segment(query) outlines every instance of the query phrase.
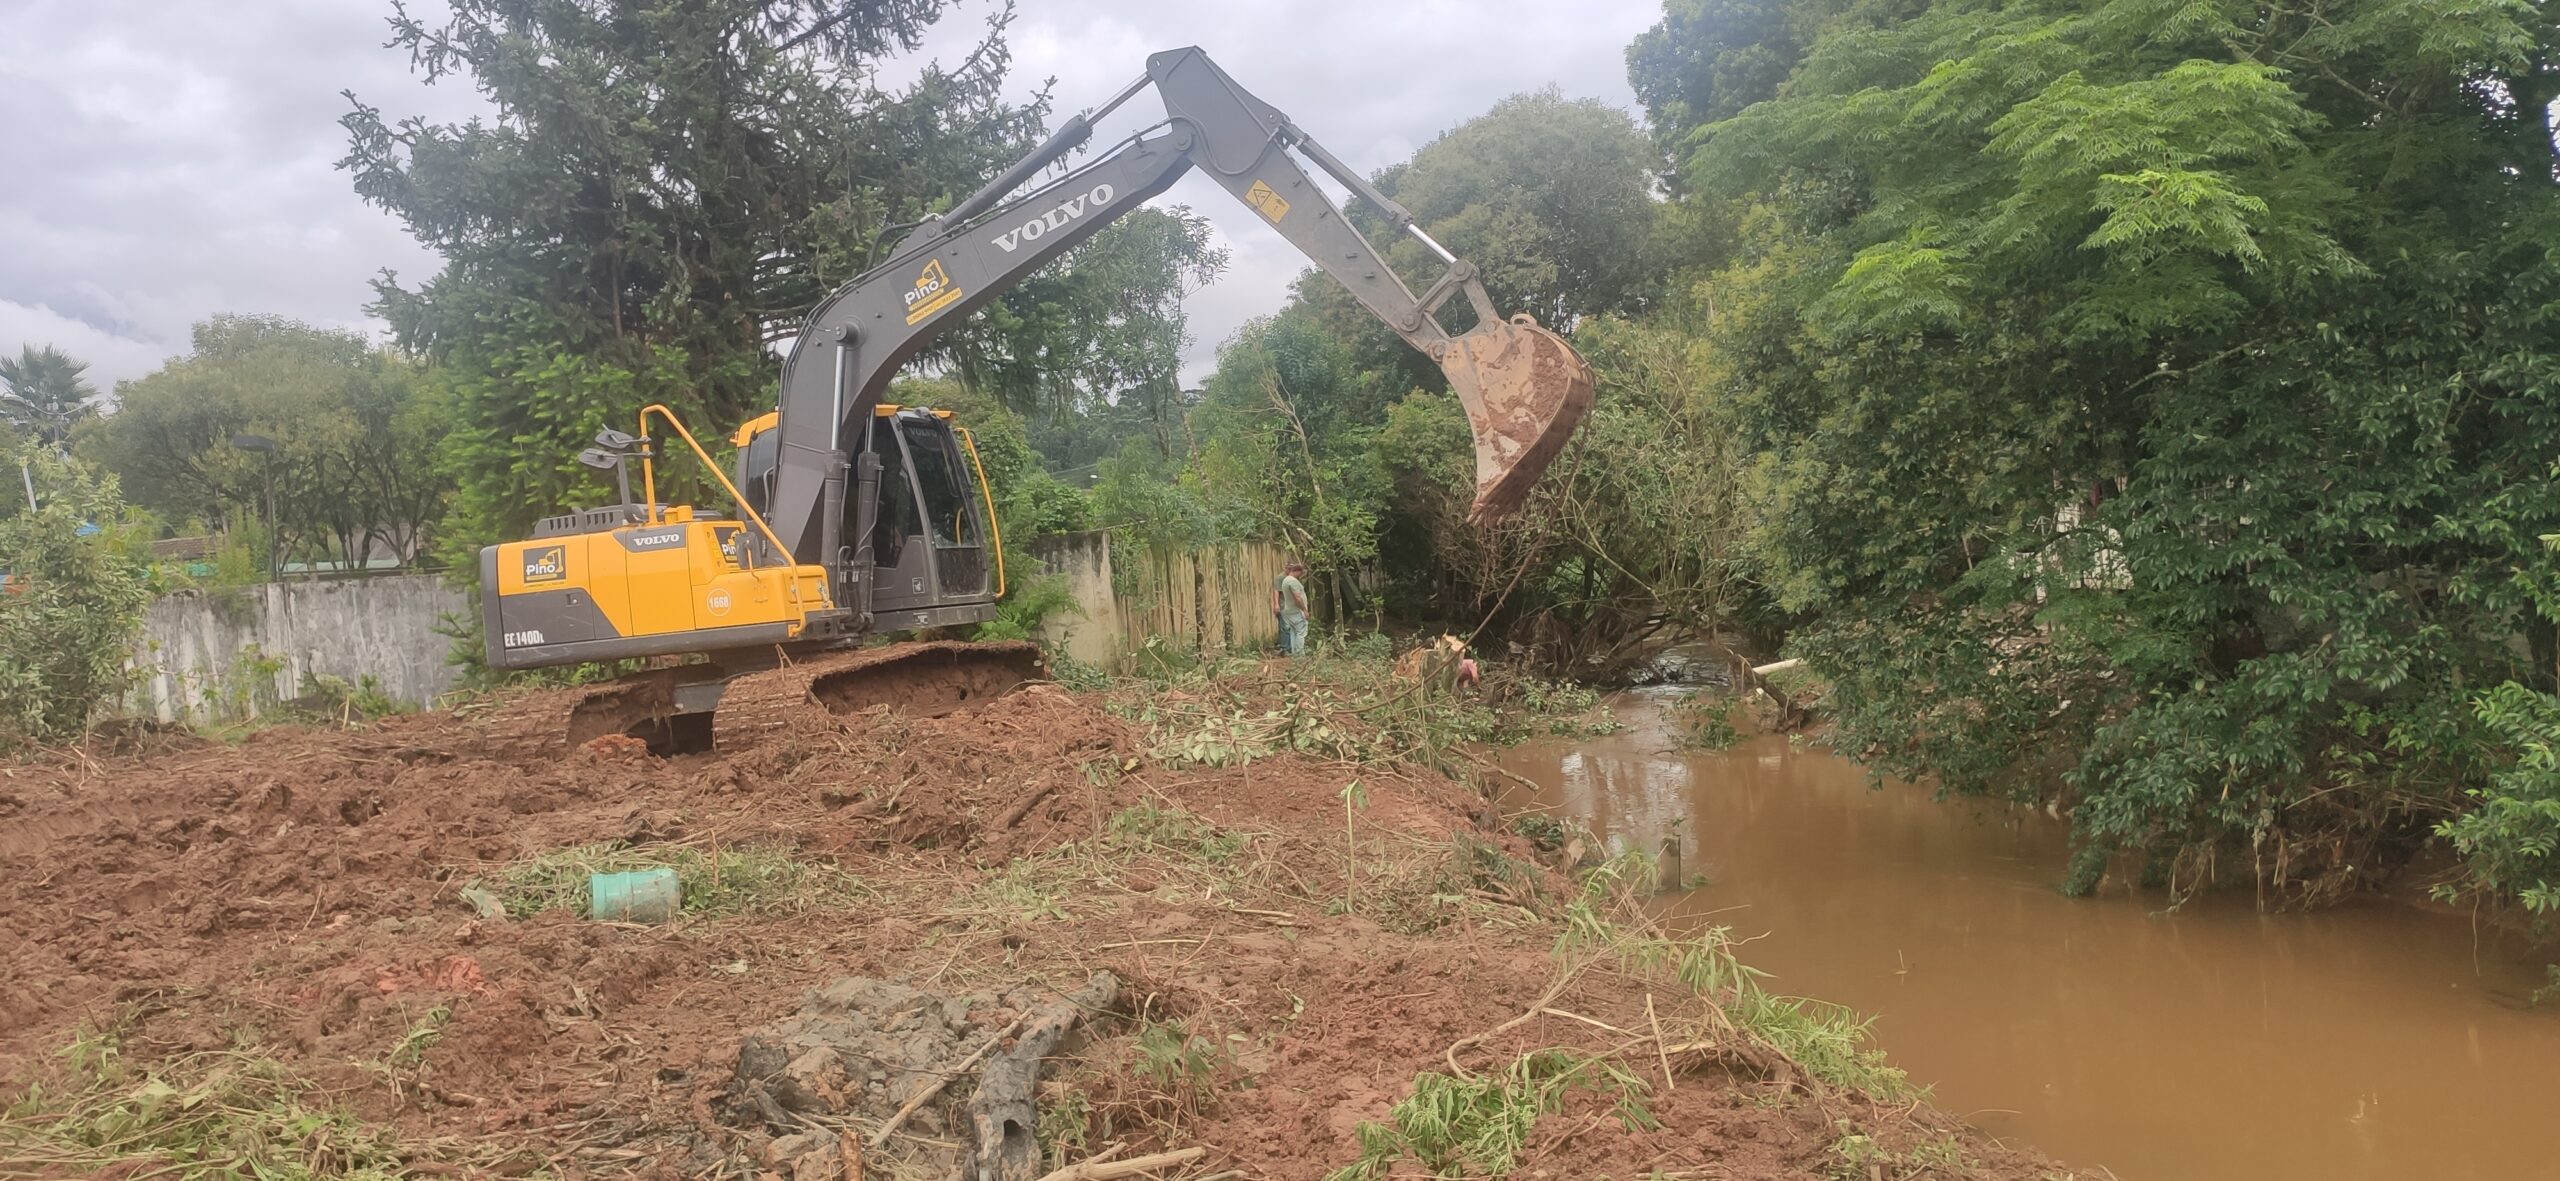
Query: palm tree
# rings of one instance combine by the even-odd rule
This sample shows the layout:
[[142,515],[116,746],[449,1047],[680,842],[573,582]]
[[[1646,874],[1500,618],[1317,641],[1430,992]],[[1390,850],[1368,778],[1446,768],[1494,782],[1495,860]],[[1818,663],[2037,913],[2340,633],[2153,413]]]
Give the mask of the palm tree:
[[23,346],[17,358],[0,357],[0,420],[6,420],[13,432],[29,435],[46,445],[64,448],[73,425],[98,413],[91,401],[98,393],[82,376],[88,364],[77,361],[53,347]]

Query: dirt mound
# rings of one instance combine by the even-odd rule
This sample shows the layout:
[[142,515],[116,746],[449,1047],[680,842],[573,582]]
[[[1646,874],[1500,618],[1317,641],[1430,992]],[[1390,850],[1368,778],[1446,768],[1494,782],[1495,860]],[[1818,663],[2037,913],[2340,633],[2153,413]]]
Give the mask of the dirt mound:
[[[1054,1159],[1208,1146],[1193,1174],[1318,1178],[1360,1154],[1359,1125],[1381,1120],[1458,1041],[1516,1017],[1536,999],[1621,1031],[1645,1020],[1645,988],[1599,974],[1551,996],[1556,901],[1570,893],[1517,839],[1484,831],[1477,793],[1436,774],[1279,755],[1224,769],[1171,769],[1148,757],[1150,734],[1096,697],[1039,684],[923,717],[877,702],[847,714],[744,700],[710,752],[659,758],[630,743],[567,744],[560,723],[581,691],[546,692],[349,731],[275,729],[228,747],[158,738],[142,752],[0,767],[0,1077],[26,1076],[78,1029],[112,1028],[137,1059],[252,1045],[360,1114],[410,1135],[466,1145],[473,1167],[678,1175],[759,1172],[867,1129],[1014,1016],[1107,970],[1123,981],[1125,1019],[1051,1066],[1038,1132]],[[1622,1175],[1718,1163],[1733,1176],[1822,1175],[1845,1119],[1879,1122],[1871,1106],[1711,1065],[1644,1098],[1664,1130],[1631,1133],[1595,1112],[1583,1090],[1540,1119],[1520,1162],[1557,1176]],[[662,927],[586,921],[574,903],[590,868],[677,866],[689,913]],[[968,1139],[960,1078],[872,1161],[896,1177]],[[1487,1060],[1566,1042],[1602,1054],[1620,1038],[1591,1025],[1541,1014],[1481,1043]],[[1925,1117],[1885,1121],[1880,1144],[1955,1135],[1985,1177],[2031,1177],[2040,1165]]]

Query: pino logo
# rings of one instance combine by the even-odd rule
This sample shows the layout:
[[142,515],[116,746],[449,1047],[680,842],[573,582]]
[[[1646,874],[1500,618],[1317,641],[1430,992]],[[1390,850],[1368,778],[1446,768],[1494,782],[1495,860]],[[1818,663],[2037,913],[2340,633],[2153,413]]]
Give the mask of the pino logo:
[[1055,208],[995,237],[992,242],[1006,253],[1014,252],[1022,243],[1035,241],[1081,218],[1090,210],[1106,204],[1117,194],[1115,188],[1107,183],[1094,185],[1088,192],[1063,201]]
[[522,581],[526,583],[557,582],[566,579],[565,546],[553,545],[526,550],[523,556]]
[[951,281],[941,261],[935,258],[926,263],[914,285],[904,296],[907,309],[906,324],[914,325],[962,297],[964,291]]
[[1274,224],[1279,223],[1290,210],[1290,203],[1263,180],[1256,179],[1243,196],[1243,200]]

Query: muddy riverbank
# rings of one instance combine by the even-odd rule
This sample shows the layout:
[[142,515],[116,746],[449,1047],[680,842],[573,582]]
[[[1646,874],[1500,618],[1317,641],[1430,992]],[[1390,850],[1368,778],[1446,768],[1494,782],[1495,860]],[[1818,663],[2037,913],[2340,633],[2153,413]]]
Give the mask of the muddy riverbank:
[[[715,751],[660,759],[627,738],[567,746],[561,728],[573,693],[538,693],[346,731],[281,728],[232,745],[175,735],[0,767],[0,1105],[1,1176],[130,1175],[174,1168],[297,1176],[554,1175],[944,1181],[978,1141],[976,1046],[998,1063],[1106,976],[1116,984],[1040,1069],[1034,1128],[1042,1167],[1178,1151],[1157,1177],[1936,1178],[2042,1181],[2069,1171],[1893,1092],[1862,1093],[1827,1080],[1864,1070],[1816,1015],[1740,1000],[1724,948],[1662,940],[1619,898],[1569,882],[1463,784],[1411,758],[1418,746],[1454,750],[1445,721],[1375,666],[1310,660],[1078,693],[1045,684],[936,717],[799,707],[723,713]],[[689,901],[670,924],[601,923],[584,917],[589,872],[673,867]],[[1833,1063],[1790,1057],[1787,1044],[1833,1053]]]
[[1615,699],[1625,733],[1515,748],[1505,766],[1545,786],[1534,801],[1640,848],[1677,835],[1702,885],[1666,903],[1677,923],[1729,926],[1775,987],[1841,1002],[1876,1017],[1879,1041],[1896,1063],[1933,1084],[1936,1102],[1986,1129],[2132,1181],[2560,1177],[2541,1129],[2560,1103],[2560,1010],[2529,1006],[2543,966],[2457,917],[2379,900],[2312,914],[2260,914],[2246,895],[2206,897],[2168,914],[2161,896],[2122,889],[2075,901],[2055,892],[2066,854],[2064,823],[2009,807],[1935,799],[1908,784],[1872,789],[1865,770],[1818,747],[1765,736],[1716,752],[1679,752],[1665,715],[1670,690],[1639,690]]

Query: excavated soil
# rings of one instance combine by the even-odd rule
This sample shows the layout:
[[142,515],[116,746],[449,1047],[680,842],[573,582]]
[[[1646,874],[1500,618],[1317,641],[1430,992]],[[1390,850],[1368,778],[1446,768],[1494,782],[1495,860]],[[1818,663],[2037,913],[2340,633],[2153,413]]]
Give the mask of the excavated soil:
[[[1174,1177],[1320,1178],[1359,1155],[1356,1131],[1455,1054],[1478,1071],[1544,1045],[1612,1054],[1648,1082],[1657,1129],[1629,1132],[1595,1093],[1578,1091],[1533,1127],[1518,1177],[1845,1177],[1836,1145],[1851,1127],[1898,1151],[1936,1139],[1962,1145],[1964,1167],[1874,1170],[1874,1175],[2037,1179],[2060,1171],[1916,1105],[1882,1104],[1808,1085],[1785,1064],[1737,1051],[1657,1052],[1680,1038],[1646,1039],[1648,990],[1667,1021],[1679,1002],[1629,975],[1586,971],[1519,1022],[1556,980],[1554,901],[1570,890],[1518,837],[1497,834],[1476,791],[1436,774],[1272,756],[1239,768],[1170,770],[1148,757],[1146,732],[1090,696],[1042,684],[923,717],[880,706],[842,715],[774,700],[723,715],[716,750],[658,759],[630,738],[568,746],[560,725],[578,691],[544,692],[347,731],[274,728],[232,746],[178,735],[128,735],[123,749],[0,767],[0,1079],[28,1078],[81,1029],[117,1028],[135,1061],[197,1049],[255,1045],[351,1109],[415,1141],[422,1171],[674,1176],[835,1175],[773,1163],[778,1127],[731,1102],[743,1039],[824,999],[886,986],[942,997],[931,1053],[975,1044],[1017,1017],[1026,996],[1059,994],[1106,970],[1123,982],[1121,1003],[1051,1064],[1042,1100],[1081,1109],[1084,1152],[1208,1148]],[[484,915],[462,891],[554,849],[616,841],[702,850],[762,848],[852,873],[871,891],[861,901],[685,918],[661,927],[592,922],[563,908],[514,919]],[[1131,808],[1182,812],[1242,837],[1207,861],[1115,838],[1112,818]],[[871,1161],[872,1177],[904,1176],[966,1126],[962,1077]],[[1170,1082],[1144,1069],[1135,1031],[1167,1021],[1203,1046],[1204,1077]],[[1346,857],[1344,784],[1364,787],[1361,865]],[[394,1049],[430,1019],[438,1032],[408,1066],[384,1068]],[[1469,859],[1519,867],[1508,882],[1465,871]],[[1012,888],[1036,869],[1045,894]]]

